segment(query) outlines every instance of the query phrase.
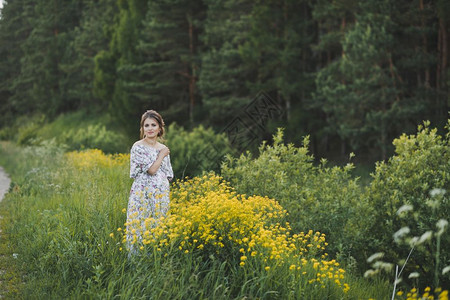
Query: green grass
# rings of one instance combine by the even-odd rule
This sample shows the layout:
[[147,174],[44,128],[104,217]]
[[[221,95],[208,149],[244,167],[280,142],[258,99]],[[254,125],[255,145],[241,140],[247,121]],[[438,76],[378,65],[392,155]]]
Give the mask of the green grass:
[[[159,251],[150,251],[148,256],[129,260],[125,251],[120,251],[121,243],[119,237],[112,238],[108,235],[119,227],[123,227],[126,217],[122,210],[127,204],[131,181],[128,177],[128,166],[98,167],[87,169],[78,169],[66,160],[57,145],[43,147],[19,148],[9,143],[1,143],[0,148],[0,163],[12,177],[13,188],[1,204],[0,210],[9,212],[2,225],[8,236],[5,252],[8,258],[5,267],[11,269],[12,278],[9,282],[12,298],[39,299],[78,299],[82,298],[103,299],[252,299],[256,298],[265,299],[388,299],[390,292],[390,284],[384,281],[368,281],[360,276],[347,274],[346,279],[352,289],[346,294],[330,286],[324,289],[310,287],[300,275],[293,276],[286,265],[271,265],[271,272],[264,272],[262,266],[256,265],[247,269],[236,266],[231,262],[218,259],[213,256],[180,255],[178,251],[166,251],[166,258]],[[19,254],[17,260],[12,261],[11,250]]]
[[19,265],[14,257],[16,254],[10,240],[10,237],[6,229],[11,221],[11,216],[4,202],[0,202],[0,227],[2,230],[0,234],[0,295],[5,298],[10,299],[19,297],[20,293],[19,291],[23,288],[22,280],[22,276]]

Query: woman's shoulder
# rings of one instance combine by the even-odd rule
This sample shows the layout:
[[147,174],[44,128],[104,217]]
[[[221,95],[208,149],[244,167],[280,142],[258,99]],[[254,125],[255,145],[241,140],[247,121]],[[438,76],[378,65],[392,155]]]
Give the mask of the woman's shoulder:
[[141,146],[142,145],[142,141],[140,140],[137,141],[133,144],[131,148],[132,150],[136,148],[137,146]]
[[130,150],[131,152],[142,151],[141,149],[144,147],[146,146],[144,145],[142,140],[139,140],[135,142],[132,146]]
[[157,144],[155,148],[158,150],[160,150],[166,147],[167,146],[159,142],[157,142]]
[[132,148],[138,146],[139,145],[143,145],[143,140],[142,139],[137,141],[133,144]]
[[134,149],[139,148],[140,145],[142,147],[153,148],[157,150],[160,150],[167,146],[159,142],[156,143],[155,147],[152,147],[146,144],[143,139],[140,140],[136,141],[133,145],[131,149],[133,150]]

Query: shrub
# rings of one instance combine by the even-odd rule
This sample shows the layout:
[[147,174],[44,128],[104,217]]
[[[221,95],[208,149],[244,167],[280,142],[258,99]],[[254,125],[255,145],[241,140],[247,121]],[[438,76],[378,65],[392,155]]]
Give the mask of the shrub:
[[353,167],[350,163],[344,167],[327,167],[325,159],[318,166],[314,165],[313,157],[308,154],[308,138],[304,139],[302,147],[296,147],[292,144],[284,145],[283,140],[283,132],[281,128],[274,137],[274,142],[272,146],[263,143],[259,148],[259,156],[254,159],[250,153],[242,155],[238,158],[229,157],[222,167],[222,174],[236,189],[240,193],[260,195],[277,199],[288,212],[288,219],[294,231],[303,231],[311,229],[325,233],[331,245],[329,251],[333,253],[339,251],[344,255],[355,255],[355,250],[360,248],[359,243],[363,243],[364,235],[364,211],[367,210],[366,203],[360,201],[360,195],[361,189],[357,183],[357,179],[353,179],[350,174]]
[[23,117],[18,119],[16,123],[12,128],[16,128],[16,142],[20,145],[29,145],[38,138],[38,131],[42,126],[45,122],[45,115],[36,115],[28,118]]
[[63,143],[67,145],[70,150],[96,149],[100,149],[107,153],[114,153],[125,152],[127,141],[123,135],[106,129],[105,125],[99,124],[95,124],[93,125],[89,125],[85,128],[75,128],[67,131],[62,134],[59,140]]
[[13,139],[16,132],[12,127],[2,127],[0,130],[0,141],[12,140]]
[[189,131],[173,123],[168,128],[166,137],[167,141],[167,145],[171,150],[171,160],[174,173],[177,178],[183,178],[186,176],[193,176],[201,174],[204,171],[218,171],[220,168],[220,164],[225,154],[233,152],[225,134],[217,134],[210,128],[206,129],[201,125]]
[[38,146],[47,141],[53,140],[59,144],[66,150],[100,149],[107,153],[114,153],[127,152],[129,148],[130,140],[110,119],[109,115],[91,115],[82,110],[77,112],[61,115],[54,120],[50,121],[43,115],[35,115],[19,118],[9,127],[5,127],[0,130],[0,139],[15,140],[19,145],[30,146]]
[[[419,127],[417,134],[408,136],[404,134],[394,141],[395,155],[386,162],[380,162],[376,166],[372,182],[366,191],[366,196],[373,210],[370,216],[372,226],[368,237],[369,253],[381,251],[385,252],[385,257],[388,261],[399,262],[407,257],[410,250],[409,246],[394,243],[393,233],[402,228],[408,228],[408,236],[420,236],[429,230],[436,237],[437,225],[440,219],[447,219],[450,215],[450,201],[447,193],[437,196],[433,191],[450,190],[450,159],[449,134],[445,137],[440,136],[435,129],[430,129],[428,121]],[[437,239],[431,238],[416,248],[405,268],[405,273],[417,272],[421,273],[422,284],[432,284],[436,263]],[[440,238],[440,248],[444,250],[440,254],[441,268],[450,263],[450,237],[447,233]],[[450,286],[450,273],[439,276],[443,286]],[[411,207],[411,212],[406,216],[396,213],[404,206]]]

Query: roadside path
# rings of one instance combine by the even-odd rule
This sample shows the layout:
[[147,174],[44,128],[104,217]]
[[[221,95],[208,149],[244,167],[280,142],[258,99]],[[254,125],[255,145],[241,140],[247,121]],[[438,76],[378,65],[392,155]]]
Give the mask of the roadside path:
[[1,166],[0,169],[0,201],[3,199],[4,195],[8,192],[11,181],[8,176],[5,172]]

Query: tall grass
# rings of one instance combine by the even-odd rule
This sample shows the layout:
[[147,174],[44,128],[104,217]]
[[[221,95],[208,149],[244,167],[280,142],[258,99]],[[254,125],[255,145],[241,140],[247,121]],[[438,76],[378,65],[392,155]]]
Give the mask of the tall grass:
[[[176,239],[166,244],[149,244],[144,255],[136,256],[129,260],[118,229],[123,227],[126,220],[125,209],[131,184],[127,155],[107,156],[98,151],[64,154],[56,144],[48,144],[44,147],[18,148],[10,143],[2,143],[0,149],[0,163],[11,174],[13,182],[11,190],[1,205],[10,212],[5,230],[9,234],[25,284],[19,294],[21,298],[53,299],[72,298],[113,299],[240,299],[244,298],[279,299],[388,299],[390,292],[388,283],[380,279],[368,281],[345,273],[345,281],[351,289],[345,291],[334,283],[334,278],[317,282],[319,270],[309,261],[298,269],[300,260],[305,257],[288,255],[282,260],[272,260],[267,257],[244,259],[239,245],[231,243],[225,255],[217,254],[214,247],[206,247],[204,251],[180,251]],[[181,199],[179,185],[172,187],[175,202]],[[322,251],[310,259],[327,261]],[[200,201],[200,197],[191,191],[189,195]],[[239,196],[240,201],[245,201],[246,196]],[[188,209],[191,202],[185,201]]]

